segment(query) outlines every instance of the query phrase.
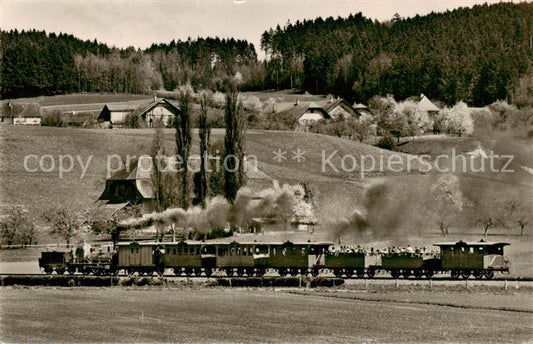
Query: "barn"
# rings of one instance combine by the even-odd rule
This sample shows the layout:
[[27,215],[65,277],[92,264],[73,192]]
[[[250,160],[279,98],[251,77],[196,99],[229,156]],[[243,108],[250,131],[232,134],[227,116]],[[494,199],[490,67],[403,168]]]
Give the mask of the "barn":
[[158,123],[160,123],[164,126],[172,125],[174,118],[182,112],[179,107],[168,100],[164,98],[158,100],[156,99],[150,103],[142,110],[140,114],[141,118],[145,121],[148,127],[152,127]]
[[103,108],[98,117],[98,121],[108,126],[118,127],[122,126],[126,119],[126,115],[133,113],[139,106],[132,104],[126,103],[124,104],[106,104]]

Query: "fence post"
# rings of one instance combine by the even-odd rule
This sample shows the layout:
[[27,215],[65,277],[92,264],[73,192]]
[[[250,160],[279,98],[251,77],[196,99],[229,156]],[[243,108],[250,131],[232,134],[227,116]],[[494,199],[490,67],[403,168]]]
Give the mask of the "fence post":
[[429,281],[429,285],[431,291],[432,289],[432,279],[430,278]]
[[504,280],[504,290],[508,290],[508,284],[507,280],[508,279]]
[[396,288],[399,288],[399,279],[396,279]]
[[468,288],[468,279],[465,279],[465,287],[468,291],[469,286]]

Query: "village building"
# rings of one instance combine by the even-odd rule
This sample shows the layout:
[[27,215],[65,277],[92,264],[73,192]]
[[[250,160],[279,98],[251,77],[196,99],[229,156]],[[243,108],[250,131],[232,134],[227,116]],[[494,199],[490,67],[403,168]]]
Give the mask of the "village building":
[[156,99],[145,107],[140,114],[141,118],[145,121],[148,127],[153,127],[156,123],[160,123],[164,126],[172,125],[175,117],[181,113],[181,111],[179,107],[168,100],[163,98],[159,100]]
[[37,126],[41,125],[41,117],[40,115],[28,114],[21,114],[23,115],[19,115],[12,118],[12,124],[17,125],[37,125]]
[[433,118],[436,115],[442,110],[439,108],[434,104],[423,94],[421,94],[421,98],[418,104],[418,110],[422,111],[427,112],[429,118]]
[[315,124],[320,121],[325,121],[341,119],[357,118],[361,116],[350,104],[343,99],[338,98],[338,99],[331,98],[327,100],[311,102],[302,102],[296,101],[293,106],[283,110],[279,114],[280,116],[294,118],[296,125],[295,129],[298,131],[307,131]]
[[98,116],[98,121],[108,127],[122,127],[128,115],[135,113],[143,120],[147,127],[152,127],[158,124],[164,126],[168,126],[172,124],[175,116],[179,114],[180,112],[179,106],[164,98],[158,99],[154,96],[154,100],[148,103],[140,104],[129,103],[115,104],[106,104]]
[[127,116],[137,110],[138,106],[133,104],[125,103],[127,104],[106,104],[103,108],[98,117],[98,122],[102,123],[106,127],[121,127],[125,121]]

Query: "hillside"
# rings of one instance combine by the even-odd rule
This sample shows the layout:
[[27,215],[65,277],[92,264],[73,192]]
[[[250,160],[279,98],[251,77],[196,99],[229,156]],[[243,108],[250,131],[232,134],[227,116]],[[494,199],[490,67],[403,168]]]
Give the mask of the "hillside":
[[[431,190],[440,180],[442,174],[416,172],[417,165],[415,159],[411,163],[414,168],[414,173],[396,172],[385,169],[381,173],[376,166],[362,178],[358,169],[351,173],[340,171],[341,162],[338,156],[353,155],[358,161],[361,155],[386,160],[392,153],[371,146],[333,137],[307,133],[272,131],[249,131],[245,138],[246,155],[256,155],[260,172],[283,183],[305,182],[315,189],[317,197],[316,214],[323,225],[317,231],[326,231],[333,240],[343,235],[377,238],[431,234],[439,234],[438,221],[444,215],[450,224],[452,232],[483,233],[482,227],[477,222],[487,201],[515,199],[520,201],[521,205],[532,208],[531,187],[505,180],[494,180],[491,176],[459,175],[449,187],[459,190],[466,196],[464,211],[455,211],[445,208],[433,198]],[[85,209],[91,208],[103,190],[106,177],[106,157],[115,154],[120,156],[133,155],[138,156],[149,151],[153,132],[147,129],[135,130],[110,130],[7,126],[0,126],[2,145],[0,172],[1,197],[0,203],[3,208],[14,205],[20,205],[28,209],[37,218],[46,209],[63,206]],[[39,156],[51,155],[54,159],[56,167],[52,172],[26,172],[24,168],[24,157],[32,154]],[[374,216],[375,228],[370,231],[356,232],[341,225],[352,218],[355,209]],[[85,174],[81,179],[83,169],[76,160],[74,169],[60,177],[57,168],[59,155],[69,155],[81,159],[85,165],[91,159]],[[333,165],[340,169],[335,173],[328,167],[327,172],[322,173],[322,149],[328,155],[337,150],[337,159],[331,159]],[[173,130],[167,130],[165,134],[167,151],[171,151],[174,144]],[[279,148],[286,152],[287,161],[275,162],[273,152]],[[299,163],[292,159],[292,151],[304,150],[306,159]],[[224,130],[213,130],[212,142],[223,139]],[[506,230],[501,228],[491,232],[517,235],[517,228]],[[268,187],[272,181],[262,180],[263,187]],[[531,220],[526,229],[526,234],[531,232]],[[194,140],[193,153],[199,149]],[[404,161],[410,156],[399,154]]]

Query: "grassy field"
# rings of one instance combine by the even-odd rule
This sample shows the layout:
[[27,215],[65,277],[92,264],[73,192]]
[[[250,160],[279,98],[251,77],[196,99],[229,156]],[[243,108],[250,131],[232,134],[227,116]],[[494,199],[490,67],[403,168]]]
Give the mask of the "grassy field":
[[[314,343],[335,342],[437,342],[441,341],[462,342],[519,342],[533,339],[531,313],[510,312],[497,310],[481,310],[474,308],[461,308],[415,303],[395,302],[389,299],[361,300],[320,296],[320,292],[297,296],[281,291],[190,288],[175,289],[137,289],[109,288],[103,289],[3,288],[1,295],[2,307],[1,340],[7,342],[251,342],[299,342]],[[475,300],[467,297],[467,306],[473,304],[490,304],[493,297],[491,293],[476,296]],[[507,300],[514,303],[527,302],[531,294],[507,295]],[[431,293],[418,297],[431,299]],[[456,293],[454,300],[460,300]]]
[[4,100],[1,102],[6,102],[8,101],[19,104],[28,103],[36,103],[43,107],[53,106],[74,105],[92,104],[97,103],[119,102],[145,100],[148,100],[154,97],[151,95],[123,94],[107,94],[74,94],[51,96],[45,96],[30,98],[20,98],[12,100]]
[[[377,166],[364,165],[368,170],[361,179],[360,167],[361,155],[373,157],[377,161],[390,157],[392,153],[364,144],[334,137],[308,133],[252,130],[246,133],[245,154],[257,156],[259,169],[270,177],[284,183],[307,182],[317,190],[317,214],[323,219],[334,219],[349,215],[355,209],[361,207],[365,188],[374,184],[385,184],[389,206],[383,208],[383,216],[394,216],[398,218],[397,227],[404,231],[382,233],[374,231],[374,236],[416,236],[437,233],[436,220],[440,211],[429,198],[428,191],[440,175],[432,173],[417,173],[418,165],[415,160],[411,160],[411,173],[397,173],[384,168],[381,172]],[[133,155],[138,156],[148,153],[151,145],[153,131],[148,129],[131,130],[125,129],[110,130],[9,126],[0,126],[0,136],[2,147],[0,158],[1,185],[0,204],[4,208],[13,205],[22,205],[35,214],[51,207],[57,207],[67,204],[76,208],[88,208],[93,206],[105,186],[107,157],[115,154],[120,156]],[[508,197],[516,197],[532,204],[531,193],[533,189],[527,185],[491,179],[491,176],[459,175],[459,182],[488,198],[504,199]],[[465,232],[480,233],[481,229],[475,222],[475,208],[453,219],[451,233]],[[51,155],[54,159],[55,168],[50,172],[27,172],[24,166],[24,158],[32,154],[40,157]],[[60,155],[70,155],[89,166],[83,176],[79,161],[75,161],[72,171],[59,175],[58,160]],[[342,171],[342,159],[345,155],[356,157],[357,165],[353,172]],[[175,145],[173,129],[165,132],[167,152],[172,152]],[[223,140],[224,130],[214,129],[211,142]],[[274,153],[278,148],[285,152],[286,160],[274,161]],[[305,153],[305,159],[299,162],[293,158],[293,152],[299,149]],[[335,151],[335,157],[330,160],[337,171],[322,162]],[[193,153],[198,153],[197,134],[193,132]],[[409,156],[399,153],[404,165]],[[526,234],[531,234],[531,223],[527,227]],[[502,234],[515,235],[516,229]],[[347,166],[351,168],[351,162],[348,158]]]

